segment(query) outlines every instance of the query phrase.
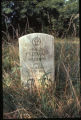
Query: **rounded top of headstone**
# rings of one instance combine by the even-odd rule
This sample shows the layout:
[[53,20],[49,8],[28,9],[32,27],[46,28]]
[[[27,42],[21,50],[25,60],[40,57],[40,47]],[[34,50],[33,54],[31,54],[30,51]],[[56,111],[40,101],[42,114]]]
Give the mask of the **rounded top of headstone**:
[[49,38],[54,39],[54,36],[44,33],[32,33],[25,35],[19,38],[19,40],[25,38],[30,38],[31,36],[34,37],[40,36],[40,37],[44,36],[51,37]]

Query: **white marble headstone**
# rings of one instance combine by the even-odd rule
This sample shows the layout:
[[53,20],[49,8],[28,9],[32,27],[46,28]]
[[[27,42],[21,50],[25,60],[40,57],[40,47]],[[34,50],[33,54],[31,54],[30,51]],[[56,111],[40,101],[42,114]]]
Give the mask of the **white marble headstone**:
[[36,83],[36,81],[40,83],[38,84],[42,84],[46,82],[47,85],[50,82],[54,82],[54,76],[55,78],[54,73],[54,37],[51,35],[46,34],[42,33],[33,33],[31,34],[25,35],[19,38],[19,49],[20,63],[21,69],[20,67],[21,73],[21,82],[24,87],[29,87],[35,83]]

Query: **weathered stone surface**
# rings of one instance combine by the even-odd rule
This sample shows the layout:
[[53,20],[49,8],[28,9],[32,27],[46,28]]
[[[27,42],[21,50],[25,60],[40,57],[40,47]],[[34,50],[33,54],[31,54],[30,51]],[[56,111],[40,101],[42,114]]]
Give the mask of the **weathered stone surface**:
[[41,33],[34,33],[30,34],[23,36],[19,38],[19,54],[20,58],[21,74],[21,81],[24,87],[29,87],[35,83],[37,82],[41,84],[48,83],[52,81],[53,83],[54,79],[54,37],[50,35]]

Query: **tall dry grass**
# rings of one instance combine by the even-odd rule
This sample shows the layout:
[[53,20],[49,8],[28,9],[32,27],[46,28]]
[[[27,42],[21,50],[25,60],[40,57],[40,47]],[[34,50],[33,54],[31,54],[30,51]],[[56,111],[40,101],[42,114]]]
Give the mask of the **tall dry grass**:
[[79,44],[77,38],[76,39],[74,42],[67,40],[62,40],[62,42],[56,39],[54,44],[55,48],[55,83],[50,85],[49,87],[45,88],[43,84],[42,88],[37,87],[37,85],[34,86],[30,95],[30,91],[24,89],[21,84],[20,76],[20,72],[19,55],[18,42],[14,44],[9,44],[11,43],[4,44],[3,42],[2,51],[2,60],[3,64],[2,68],[3,72],[3,117],[7,119],[8,118],[14,119],[22,118],[20,119],[27,118],[57,118],[67,118],[72,117],[70,118],[78,117],[79,119],[80,115],[80,66],[79,68],[80,62],[80,49]]

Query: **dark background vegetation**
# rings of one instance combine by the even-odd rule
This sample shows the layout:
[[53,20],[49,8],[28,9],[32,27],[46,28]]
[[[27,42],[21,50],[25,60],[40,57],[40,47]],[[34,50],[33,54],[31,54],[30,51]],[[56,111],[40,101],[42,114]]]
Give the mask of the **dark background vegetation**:
[[[16,38],[17,38],[25,34],[35,32],[40,32],[52,34],[56,37],[78,37],[79,35],[79,0],[43,0],[11,0],[13,1],[7,0],[7,1],[5,0],[1,2],[2,8],[2,30],[4,31],[3,33],[4,34],[8,36],[7,37],[10,35],[13,39]],[[5,32],[7,32],[6,34],[4,33]]]

